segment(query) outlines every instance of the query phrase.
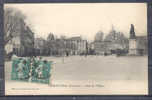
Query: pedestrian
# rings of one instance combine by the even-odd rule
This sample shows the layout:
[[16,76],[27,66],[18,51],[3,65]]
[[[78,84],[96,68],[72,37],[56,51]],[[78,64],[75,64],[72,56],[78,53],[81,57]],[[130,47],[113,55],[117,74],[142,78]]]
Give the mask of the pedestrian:
[[68,58],[69,54],[68,51],[66,51],[66,55]]

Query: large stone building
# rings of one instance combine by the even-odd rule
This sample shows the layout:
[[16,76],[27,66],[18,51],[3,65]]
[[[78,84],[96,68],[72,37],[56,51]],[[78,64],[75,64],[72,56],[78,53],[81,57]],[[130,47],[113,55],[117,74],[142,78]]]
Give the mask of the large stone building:
[[[147,36],[136,36],[134,31],[134,27],[131,23],[130,35],[129,39],[127,38],[123,38],[119,37],[122,36],[118,34],[120,33],[113,32],[108,36],[111,36],[108,42],[107,40],[101,41],[95,41],[91,43],[93,45],[95,53],[98,54],[102,54],[100,55],[107,53],[112,54],[116,54],[120,53],[123,54],[121,53],[127,54],[128,52],[128,55],[144,55],[148,53],[148,45]],[[112,38],[112,36],[116,36],[116,35],[120,36],[115,39]]]
[[95,45],[93,46],[96,54],[102,54],[100,55],[104,54],[105,50],[106,52],[106,46],[104,42],[105,41],[97,41],[92,43]]
[[111,30],[105,37],[103,41],[103,39],[101,40],[96,41],[98,40],[96,40],[93,42],[94,46],[94,50],[96,54],[106,54],[104,53],[109,54],[114,54],[120,50],[123,51],[127,51],[128,47],[128,38],[126,38],[122,32],[117,32],[114,28],[113,26]]
[[66,44],[67,52],[68,50],[70,54],[75,55],[80,54],[87,51],[87,41],[82,39],[79,35],[78,37],[72,37],[68,39],[66,39]]
[[122,45],[119,44],[114,42],[108,41],[99,41],[97,42],[98,41],[94,42],[94,49],[96,54],[104,55],[102,54],[106,53],[110,54],[112,50],[123,49]]

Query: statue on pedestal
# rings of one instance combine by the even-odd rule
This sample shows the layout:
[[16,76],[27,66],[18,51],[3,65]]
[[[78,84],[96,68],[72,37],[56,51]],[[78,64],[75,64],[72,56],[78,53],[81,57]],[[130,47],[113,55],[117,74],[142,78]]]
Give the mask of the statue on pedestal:
[[136,38],[134,29],[134,25],[132,24],[131,23],[130,34],[130,39],[135,39]]

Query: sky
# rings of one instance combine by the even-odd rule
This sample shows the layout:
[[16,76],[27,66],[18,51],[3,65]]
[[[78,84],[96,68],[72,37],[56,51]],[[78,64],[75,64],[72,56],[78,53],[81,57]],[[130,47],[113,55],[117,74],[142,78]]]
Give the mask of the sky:
[[79,36],[80,36],[84,39],[90,40],[91,41],[93,40],[95,35],[98,31],[102,31],[104,34],[104,36],[106,36],[112,28],[113,25],[115,30],[123,32],[126,37],[129,37],[130,24],[134,24],[135,28],[136,35],[139,36],[143,35],[147,35],[147,7],[146,3],[56,3],[50,4],[52,3],[34,4],[16,4],[12,3],[14,4],[5,4],[4,7],[12,7],[20,10],[26,17],[26,23],[31,25],[36,37],[41,37],[46,38],[50,32],[51,32],[59,37],[59,36],[64,35],[68,37]]

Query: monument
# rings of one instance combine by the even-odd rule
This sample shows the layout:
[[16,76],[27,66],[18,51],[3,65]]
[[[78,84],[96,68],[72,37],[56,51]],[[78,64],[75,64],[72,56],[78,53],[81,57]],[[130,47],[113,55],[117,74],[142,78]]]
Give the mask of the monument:
[[134,25],[132,23],[131,25],[130,32],[129,45],[129,55],[137,55],[137,46],[136,37],[134,29]]

